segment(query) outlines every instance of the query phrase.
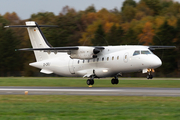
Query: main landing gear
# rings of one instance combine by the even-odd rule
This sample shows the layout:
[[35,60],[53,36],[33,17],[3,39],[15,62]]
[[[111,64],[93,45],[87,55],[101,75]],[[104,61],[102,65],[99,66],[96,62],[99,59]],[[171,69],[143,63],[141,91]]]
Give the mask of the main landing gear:
[[111,81],[112,84],[115,85],[113,84],[118,84],[119,82],[119,80],[115,78],[114,77]]
[[94,83],[94,79],[88,79],[87,81],[87,85],[93,85]]
[[[120,74],[118,74],[115,76],[114,77],[111,81],[112,84],[115,85],[113,84],[118,84],[119,83],[118,76],[123,76]],[[94,83],[94,78],[97,76],[92,75],[94,76],[89,77],[91,78],[87,80],[87,85],[93,85]]]
[[112,84],[115,85],[113,84],[118,84],[119,82],[118,77],[116,75],[111,81]]

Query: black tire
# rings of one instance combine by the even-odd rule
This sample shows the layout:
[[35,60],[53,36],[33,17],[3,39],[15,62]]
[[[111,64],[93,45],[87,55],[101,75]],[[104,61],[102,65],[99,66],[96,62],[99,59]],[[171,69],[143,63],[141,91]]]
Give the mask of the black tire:
[[153,75],[150,75],[150,79],[153,79]]
[[94,85],[94,80],[92,78],[91,82],[91,85]]
[[112,79],[111,82],[114,86],[115,83],[115,79]]
[[119,80],[117,79],[115,79],[115,84],[118,84],[119,82]]
[[87,81],[87,85],[91,85],[91,80],[89,78]]

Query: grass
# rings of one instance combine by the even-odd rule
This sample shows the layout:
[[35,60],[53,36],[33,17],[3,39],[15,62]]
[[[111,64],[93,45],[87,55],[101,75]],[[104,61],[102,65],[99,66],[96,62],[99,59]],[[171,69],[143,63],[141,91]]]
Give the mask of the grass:
[[176,120],[180,119],[180,107],[179,109],[180,103],[180,97],[140,97],[114,96],[108,97],[110,96],[77,96],[55,95],[44,95],[46,96],[40,95],[0,95],[0,119],[7,120],[25,120],[23,119],[30,120],[51,120],[49,119],[58,120],[72,120],[70,119],[77,120],[117,120],[121,119],[132,120]]
[[[84,78],[77,78],[59,77],[19,77],[1,77],[0,80],[0,86],[51,86],[70,87],[87,87],[86,80],[88,79]],[[94,83],[93,87],[159,87],[176,88],[180,88],[180,79],[176,78],[156,78],[152,80],[148,80],[145,78],[119,78],[120,81],[118,85],[112,85],[111,82],[111,78],[106,78],[102,79],[95,79],[95,85]]]
[[[176,120],[180,119],[180,97],[158,97],[136,96],[87,96],[65,95],[0,95],[0,120],[63,120],[117,120],[121,119],[126,120]],[[0,80],[0,85],[3,86],[59,86],[82,87],[87,87],[86,83],[86,79],[80,78],[66,78],[62,77],[58,78],[44,78],[18,77],[2,77]],[[173,78],[158,78],[151,80],[147,80],[144,78],[120,78],[120,83],[117,85],[111,85],[110,78],[105,79],[95,79],[95,85],[92,87],[161,87],[180,88],[180,80]]]

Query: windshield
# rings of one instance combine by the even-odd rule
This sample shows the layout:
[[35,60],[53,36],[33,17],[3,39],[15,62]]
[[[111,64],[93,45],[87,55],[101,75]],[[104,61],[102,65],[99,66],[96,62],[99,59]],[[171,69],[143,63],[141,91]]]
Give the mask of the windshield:
[[151,54],[149,51],[145,50],[140,52],[142,53],[140,54]]
[[147,50],[140,50],[142,51],[137,50],[133,53],[133,57],[134,56],[142,54],[147,54],[145,55],[150,54],[151,54],[151,52]]

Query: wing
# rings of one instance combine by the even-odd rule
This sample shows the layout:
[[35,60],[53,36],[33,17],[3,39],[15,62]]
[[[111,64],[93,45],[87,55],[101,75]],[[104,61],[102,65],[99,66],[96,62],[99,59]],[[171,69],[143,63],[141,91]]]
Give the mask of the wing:
[[151,50],[162,49],[175,49],[177,47],[175,46],[149,46],[150,51]]
[[84,46],[74,46],[70,47],[58,47],[42,48],[28,48],[18,49],[15,51],[38,51],[50,53],[52,52],[56,54],[56,53],[61,52],[67,52],[68,55],[70,55],[70,58],[75,59],[89,59],[96,58],[98,53],[102,51],[104,49],[106,49],[104,47],[100,46],[93,46],[95,47],[91,46],[92,47],[88,46],[90,47]]
[[[79,50],[77,49],[81,48],[81,46],[77,47],[79,46],[72,46],[68,47],[58,47],[44,48],[28,48],[16,49],[16,51],[37,51],[52,52],[67,52],[75,50]],[[100,46],[95,46],[93,47],[91,48],[93,48],[98,51],[99,50],[101,50],[106,49],[104,47]],[[86,47],[89,48],[90,48],[90,47]]]

